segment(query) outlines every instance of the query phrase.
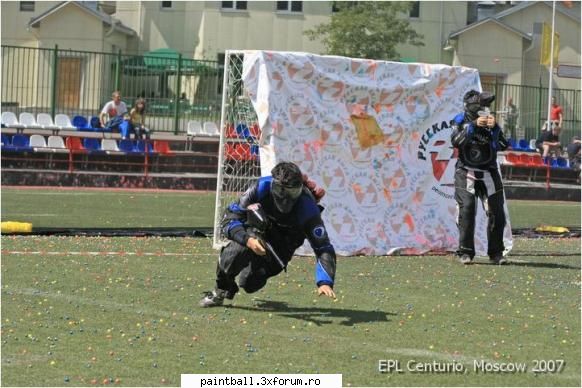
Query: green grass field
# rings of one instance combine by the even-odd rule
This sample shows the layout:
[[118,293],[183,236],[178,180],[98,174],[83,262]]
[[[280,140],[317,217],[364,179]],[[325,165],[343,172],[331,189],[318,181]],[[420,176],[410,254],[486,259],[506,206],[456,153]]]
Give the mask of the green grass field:
[[[481,260],[474,266],[461,266],[450,256],[338,258],[337,301],[316,297],[313,282],[314,263],[312,258],[294,258],[287,273],[271,279],[265,288],[254,295],[239,294],[231,307],[204,309],[196,307],[202,291],[212,288],[216,257],[209,239],[173,238],[2,237],[2,386],[81,386],[115,384],[122,386],[179,386],[181,373],[342,373],[344,386],[580,386],[580,239],[516,239],[511,265],[498,267]],[[2,189],[2,220],[29,221],[41,227],[211,226],[213,215],[213,196],[188,193],[149,193]],[[513,227],[547,224],[580,225],[580,204],[510,202]],[[467,370],[465,374],[378,373],[379,359],[398,359],[405,368],[408,360],[463,363]],[[499,363],[526,362],[528,373],[476,373],[473,369],[474,360]],[[565,367],[558,373],[533,373],[536,360],[565,360]]]

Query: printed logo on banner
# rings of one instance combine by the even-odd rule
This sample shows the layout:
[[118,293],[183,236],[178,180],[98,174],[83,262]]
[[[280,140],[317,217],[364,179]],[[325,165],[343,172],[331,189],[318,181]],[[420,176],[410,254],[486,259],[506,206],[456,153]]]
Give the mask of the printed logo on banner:
[[389,197],[390,201],[396,199],[401,199],[411,190],[408,186],[408,181],[406,172],[399,164],[387,162],[384,162],[380,170],[385,192],[386,190],[385,196]]
[[299,130],[303,130],[312,129],[316,121],[315,116],[308,101],[302,98],[295,97],[290,99],[288,103],[288,116],[291,124],[295,129]]
[[308,61],[304,61],[303,63],[294,62],[290,62],[284,63],[289,80],[299,84],[304,84],[309,83],[314,76],[315,71],[314,67],[312,63]]
[[341,159],[332,154],[323,157],[319,162],[319,171],[317,175],[321,177],[324,188],[329,195],[336,196],[345,196],[347,186],[346,169],[345,162]]
[[364,212],[370,212],[374,213],[377,209],[379,198],[378,189],[376,183],[370,177],[369,171],[361,171],[352,176],[350,181],[353,195],[360,208]]
[[[351,243],[360,238],[355,225],[356,218],[353,212],[350,208],[350,204],[336,203],[326,206],[326,216],[335,234],[334,238],[331,240],[339,240],[343,243]],[[327,220],[325,224],[328,224]]]
[[430,128],[426,129],[420,140],[417,152],[417,158],[425,163],[426,167],[432,174],[434,181],[431,190],[438,195],[446,199],[454,199],[454,180],[455,166],[457,158],[457,150],[453,148],[450,142],[451,130],[450,122],[443,121],[440,123],[434,123]]
[[370,60],[363,60],[351,59],[351,71],[353,75],[360,77],[365,77],[369,78],[373,80],[375,76],[375,72],[377,68],[377,62]]
[[344,82],[323,77],[320,77],[317,82],[316,87],[318,94],[321,99],[327,102],[333,102],[339,100],[344,94],[345,86]]
[[341,120],[341,118],[337,117],[337,114],[333,115],[331,111],[330,114],[325,115],[325,117],[321,120],[319,120],[320,126],[320,136],[322,143],[326,146],[336,146],[341,144],[342,140],[345,135],[345,133],[349,131]]
[[374,218],[369,217],[362,220],[358,229],[362,231],[361,234],[364,236],[371,247],[376,248],[381,251],[386,249],[390,244],[388,237],[386,234],[384,222],[380,222]]
[[303,172],[308,174],[313,173],[315,169],[315,165],[313,155],[313,150],[309,143],[308,143],[303,139],[293,139],[290,143],[286,148],[287,156],[288,155],[286,159],[296,164],[300,167]]

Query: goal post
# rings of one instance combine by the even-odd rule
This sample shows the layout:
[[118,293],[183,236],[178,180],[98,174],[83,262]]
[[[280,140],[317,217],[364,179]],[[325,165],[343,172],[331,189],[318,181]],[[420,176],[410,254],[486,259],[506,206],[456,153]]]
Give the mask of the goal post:
[[222,97],[219,150],[214,222],[213,235],[213,248],[218,249],[224,245],[226,241],[221,232],[220,224],[225,209],[245,191],[250,183],[261,176],[259,156],[259,144],[260,132],[255,111],[244,87],[242,76],[244,51],[232,50],[226,50],[225,57],[222,90]]

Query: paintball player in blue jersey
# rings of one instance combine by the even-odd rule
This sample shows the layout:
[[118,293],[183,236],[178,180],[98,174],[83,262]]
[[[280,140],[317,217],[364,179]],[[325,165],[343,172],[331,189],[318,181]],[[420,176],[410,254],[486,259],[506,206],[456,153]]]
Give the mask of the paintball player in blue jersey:
[[471,264],[475,255],[474,240],[475,220],[477,208],[477,199],[481,199],[488,218],[487,234],[488,244],[488,255],[491,261],[496,264],[504,264],[508,261],[503,256],[504,247],[503,233],[506,222],[504,207],[504,196],[502,180],[497,161],[497,152],[505,150],[508,146],[502,130],[496,122],[495,118],[489,111],[489,107],[496,97],[490,93],[471,90],[464,95],[464,112],[457,115],[453,120],[451,141],[453,146],[458,149],[458,156],[455,175],[455,197],[458,209],[459,246],[457,252],[461,264]]
[[[222,221],[222,232],[230,241],[222,250],[219,257],[215,289],[207,293],[200,302],[201,307],[210,307],[223,305],[224,299],[233,299],[240,287],[248,293],[256,292],[265,286],[269,278],[275,276],[285,270],[296,249],[300,247],[307,238],[316,255],[315,280],[319,295],[325,295],[331,298],[336,298],[333,290],[336,265],[336,257],[334,248],[330,242],[321,215],[321,208],[316,204],[323,194],[311,181],[307,181],[298,166],[290,162],[280,162],[271,170],[271,176],[263,177],[250,186],[244,194],[227,208]],[[235,279],[238,275],[238,285]]]

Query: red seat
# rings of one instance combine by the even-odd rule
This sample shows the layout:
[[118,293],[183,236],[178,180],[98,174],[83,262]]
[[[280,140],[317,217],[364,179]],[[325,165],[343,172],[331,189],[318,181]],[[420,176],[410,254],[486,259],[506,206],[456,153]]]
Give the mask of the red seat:
[[66,140],[66,146],[70,151],[75,152],[86,152],[86,150],[81,141],[81,138],[77,137],[67,137]]
[[520,158],[518,154],[512,152],[508,152],[507,154],[506,152],[506,160],[513,165],[520,165],[521,163]]
[[228,125],[227,128],[226,134],[226,138],[237,138],[238,136],[235,129],[233,125]]
[[543,160],[540,154],[538,153],[534,153],[536,154],[530,154],[529,157],[530,160],[529,164],[530,166],[539,167],[543,167],[547,166],[543,163]]
[[154,142],[154,152],[155,152],[166,155],[172,155],[173,153],[170,148],[169,143],[168,141],[156,140]]
[[237,152],[242,160],[252,160],[253,158],[251,154],[251,149],[250,144],[246,143],[241,143],[237,144]]
[[229,143],[225,143],[225,156],[226,160],[239,160],[241,159],[235,147],[236,144]]
[[529,166],[530,164],[530,159],[528,154],[524,153],[523,153],[519,155],[519,163],[520,165]]

